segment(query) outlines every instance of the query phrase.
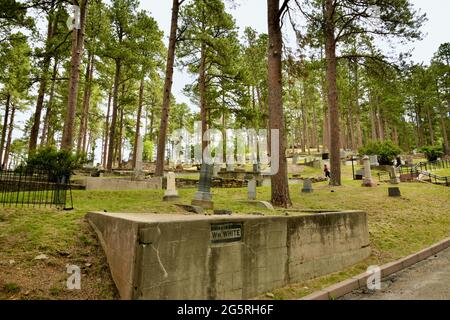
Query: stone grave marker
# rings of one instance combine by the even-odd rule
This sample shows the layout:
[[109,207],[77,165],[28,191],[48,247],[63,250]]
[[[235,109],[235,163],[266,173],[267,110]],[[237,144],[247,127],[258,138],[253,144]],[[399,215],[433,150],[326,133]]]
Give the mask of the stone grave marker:
[[178,192],[176,189],[176,176],[174,172],[170,172],[166,174],[167,183],[166,190],[163,199],[163,201],[169,201],[178,200],[179,198]]
[[303,190],[302,188],[302,193],[311,193],[313,192],[313,188],[312,181],[311,179],[306,179],[305,181],[304,179]]
[[195,206],[199,206],[205,209],[213,209],[213,204],[211,190],[212,181],[213,173],[213,165],[209,165],[204,163],[201,166],[199,186],[197,191],[191,204]]
[[390,176],[390,183],[395,185],[400,183],[400,180],[398,176],[397,175],[397,171],[395,166],[391,166],[393,167],[390,167],[390,172],[389,170]]
[[256,192],[257,182],[255,178],[254,178],[248,181],[248,200],[256,200],[257,195]]
[[401,197],[401,193],[399,188],[397,187],[390,187],[388,190],[389,197]]
[[372,155],[369,157],[370,161],[370,165],[373,166],[379,166],[378,157],[377,155]]
[[376,185],[373,180],[372,178],[371,169],[370,158],[367,156],[366,155],[363,159],[364,165],[364,174],[362,187],[375,187]]
[[356,171],[355,176],[355,180],[363,180],[364,174],[364,169],[360,169]]

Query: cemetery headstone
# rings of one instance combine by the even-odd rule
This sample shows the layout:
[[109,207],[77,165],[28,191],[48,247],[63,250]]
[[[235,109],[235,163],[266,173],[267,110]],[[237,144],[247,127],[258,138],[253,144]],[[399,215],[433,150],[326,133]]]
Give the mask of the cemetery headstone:
[[256,196],[256,192],[257,182],[255,178],[254,178],[248,181],[248,200],[256,200],[257,194]]
[[397,187],[390,187],[388,190],[389,197],[401,197],[401,193],[399,188]]
[[395,166],[391,166],[393,167],[390,167],[390,183],[393,184],[399,184],[400,182],[400,180],[398,176],[397,175],[397,171]]
[[376,185],[373,180],[372,177],[371,171],[370,158],[367,156],[366,155],[363,159],[364,167],[364,174],[362,187],[375,187]]
[[370,161],[370,165],[373,166],[379,166],[378,157],[377,155],[372,155],[369,157]]
[[193,200],[192,200],[191,204],[195,206],[199,206],[205,209],[213,209],[213,204],[211,190],[213,171],[213,166],[203,163],[201,166],[199,186],[198,190],[195,195]]
[[227,164],[226,167],[226,171],[231,172],[235,171],[234,170],[234,165],[232,164]]
[[313,188],[312,181],[310,179],[306,179],[305,181],[304,179],[303,190],[302,188],[302,193],[311,193],[313,192]]
[[355,180],[363,180],[364,174],[364,169],[360,169],[356,171],[355,176]]
[[292,164],[297,165],[299,160],[299,156],[298,154],[294,154],[292,161]]
[[178,200],[179,198],[178,192],[176,189],[176,177],[175,173],[171,172],[168,172],[166,176],[167,180],[167,184],[165,193],[163,199],[163,201],[169,201]]

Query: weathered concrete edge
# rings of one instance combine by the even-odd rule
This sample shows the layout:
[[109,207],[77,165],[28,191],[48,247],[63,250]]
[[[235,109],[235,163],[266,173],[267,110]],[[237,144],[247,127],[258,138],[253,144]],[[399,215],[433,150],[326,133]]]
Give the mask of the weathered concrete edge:
[[[331,300],[339,298],[353,291],[361,288],[367,285],[368,273],[363,273],[353,277],[313,293],[298,300]],[[381,266],[381,276],[383,278],[407,268],[436,254],[450,247],[450,238],[445,239],[432,246],[393,262]]]

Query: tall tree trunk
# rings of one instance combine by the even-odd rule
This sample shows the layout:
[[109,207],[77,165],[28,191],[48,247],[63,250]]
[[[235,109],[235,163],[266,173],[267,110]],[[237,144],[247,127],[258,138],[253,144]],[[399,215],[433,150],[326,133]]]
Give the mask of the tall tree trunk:
[[[154,141],[154,128],[155,116],[154,111],[152,108],[150,115],[150,123],[148,131],[149,131],[150,140],[153,141]],[[153,153],[153,150],[152,151]]]
[[177,0],[173,0],[170,36],[166,69],[166,76],[164,88],[161,120],[157,148],[157,154],[155,176],[163,176],[164,170],[164,163],[168,123],[170,108],[170,101],[173,82],[174,65],[176,45],[177,40],[178,18],[180,5],[184,1]]
[[337,86],[337,82],[336,78],[337,74],[336,44],[335,37],[334,4],[334,0],[325,0],[324,12],[325,20],[325,41],[327,64],[328,101],[330,120],[330,162],[331,174],[330,185],[335,186],[341,186],[341,173],[340,150],[340,123]]
[[[267,0],[268,8],[268,28],[269,38],[268,61],[269,115],[270,130],[279,130],[279,146],[278,150],[279,164],[279,169],[277,173],[271,177],[271,200],[274,205],[286,208],[292,206],[289,191],[286,152],[286,138],[284,118],[282,90],[282,34],[280,18],[281,14],[279,6],[279,0]],[[275,156],[271,154],[272,162]],[[273,147],[273,140],[271,143]]]
[[371,130],[371,137],[372,141],[376,141],[378,139],[376,123],[376,113],[374,108],[372,104],[371,103],[370,110]]
[[[441,108],[440,113],[440,122],[443,139],[443,142],[445,155],[450,156],[450,152],[449,143],[446,125],[446,120],[445,115],[443,110]],[[450,107],[450,102],[449,105]]]
[[355,64],[355,118],[356,136],[356,149],[362,148],[363,144],[363,136],[361,124],[361,111],[359,99],[360,92],[359,89],[359,69],[357,61]]
[[425,145],[425,141],[423,125],[421,117],[421,108],[420,105],[417,109],[416,107],[416,120],[418,135],[418,141],[419,147],[421,147]]
[[352,116],[353,112],[349,112],[347,115],[347,120],[349,139],[348,143],[349,145],[351,150],[356,150],[356,144],[354,131],[353,122],[353,118]]
[[12,104],[12,106],[10,118],[8,133],[8,135],[7,139],[4,153],[3,164],[6,170],[8,167],[9,157],[11,144],[12,140],[12,135],[14,127],[14,123],[15,111],[16,109],[14,104]]
[[202,138],[201,136],[202,142],[202,160],[203,158],[203,151],[207,148],[208,142],[204,140],[205,134],[207,130],[207,117],[206,94],[206,44],[202,42],[201,49],[200,67],[199,74],[199,84],[200,102],[201,126]]
[[431,145],[434,145],[435,143],[435,137],[433,125],[433,116],[430,109],[431,109],[428,105],[427,110],[428,125],[429,127],[430,139]]
[[62,137],[61,148],[67,150],[72,150],[73,144],[73,133],[75,124],[75,120],[77,103],[78,91],[80,72],[80,65],[84,47],[85,23],[87,10],[88,0],[73,0],[73,4],[74,6],[79,4],[80,8],[80,21],[79,25],[80,29],[74,27],[72,31],[72,48],[71,69],[69,82],[68,101],[67,109],[64,124],[63,135]]
[[379,105],[380,101],[380,97],[378,95],[377,99],[376,116],[376,117],[378,133],[379,140],[383,142],[385,140],[384,129],[382,123],[383,123],[381,111]]
[[124,106],[121,106],[120,108],[120,112],[119,131],[119,135],[117,141],[117,155],[118,167],[121,168],[122,168],[123,153],[123,136],[124,116]]
[[[124,118],[124,109],[125,105],[122,104],[119,109],[120,110],[119,129],[119,136],[117,140],[117,149],[116,153],[117,155],[118,167],[122,169],[123,155],[123,144],[124,140],[123,138]],[[126,92],[126,83],[124,82],[122,83],[121,94],[121,99],[123,102]]]
[[106,167],[107,166],[108,158],[108,146],[109,138],[108,140],[109,134],[109,123],[112,95],[112,90],[114,89],[110,89],[108,97],[108,101],[107,112],[105,120],[105,128],[104,137],[103,162],[103,166]]
[[318,138],[318,129],[317,118],[316,109],[316,105],[314,102],[312,105],[313,107],[313,111],[312,109],[313,115],[313,129],[312,140],[313,138],[312,145],[315,146],[317,148],[317,152],[320,152],[320,150]]
[[[8,92],[5,107],[4,119],[4,123],[2,129],[2,134],[0,140],[0,162],[3,157],[3,152],[5,144],[6,137],[8,124],[9,113],[11,98],[11,96]],[[3,168],[3,164],[0,164],[2,168]]]
[[44,125],[41,138],[41,144],[40,142],[41,147],[48,145],[49,141],[48,136],[50,125],[50,124],[52,117],[53,107],[53,103],[55,90],[56,78],[57,74],[58,62],[59,61],[55,60],[53,68],[52,76],[52,80],[50,92],[49,99],[46,110],[46,114],[44,120]]
[[122,68],[120,58],[116,62],[116,66],[114,83],[113,96],[113,104],[111,120],[110,127],[109,146],[107,166],[107,171],[111,171],[113,167],[114,157],[115,142],[117,116],[119,85],[121,73],[121,68]]
[[[44,56],[40,83],[39,87],[35,111],[33,118],[33,124],[31,128],[29,144],[29,152],[35,151],[37,147],[40,124],[46,89],[47,89],[47,79],[51,60],[51,56],[50,52],[51,42],[56,31],[57,23],[57,17],[53,17],[52,13],[50,13],[48,19],[48,23],[46,45]],[[51,10],[52,12],[55,4],[55,0],[52,0],[51,5]]]
[[310,141],[309,137],[308,120],[307,104],[306,103],[307,95],[306,86],[304,85],[302,101],[301,100],[302,116],[302,127],[303,135],[302,133],[303,139],[303,152],[307,152],[310,153]]
[[86,149],[87,132],[89,116],[90,102],[92,88],[92,84],[94,67],[94,62],[95,56],[91,53],[89,53],[88,60],[88,64],[86,68],[85,81],[83,96],[83,107],[81,117],[79,134],[77,144],[77,153],[79,154]]
[[136,126],[134,144],[133,153],[132,166],[134,170],[136,168],[137,160],[138,144],[140,135],[141,125],[142,110],[143,106],[144,85],[144,77],[142,77],[140,85],[139,94],[139,99]]

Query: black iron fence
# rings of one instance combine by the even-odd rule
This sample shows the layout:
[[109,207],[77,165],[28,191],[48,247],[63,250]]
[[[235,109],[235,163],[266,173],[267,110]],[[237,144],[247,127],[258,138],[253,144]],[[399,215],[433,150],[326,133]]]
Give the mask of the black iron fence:
[[421,162],[416,165],[412,167],[407,167],[405,166],[399,167],[400,174],[404,176],[410,176],[411,180],[416,178],[420,175],[427,177],[427,179],[421,179],[432,183],[440,185],[450,186],[450,177],[436,175],[431,173],[431,171],[443,169],[450,168],[450,160],[438,160],[440,161],[428,162]]
[[430,171],[443,169],[450,168],[450,160],[438,160],[440,161],[428,162],[421,162],[416,165],[417,170],[422,171]]
[[46,169],[26,168],[21,168],[14,170],[6,170],[0,171],[0,206],[7,207],[55,207],[59,209],[68,210],[73,209],[73,202],[70,184],[70,176],[63,174],[56,173]]

